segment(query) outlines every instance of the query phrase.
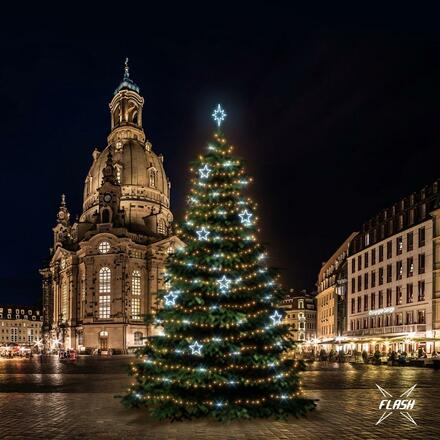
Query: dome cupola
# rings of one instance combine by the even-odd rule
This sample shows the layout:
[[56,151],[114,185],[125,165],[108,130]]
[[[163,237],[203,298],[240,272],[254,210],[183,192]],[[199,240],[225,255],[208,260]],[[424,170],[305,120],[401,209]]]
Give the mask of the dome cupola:
[[111,113],[111,132],[108,138],[109,143],[128,138],[137,139],[145,143],[145,134],[142,127],[142,112],[144,100],[139,93],[139,87],[129,78],[128,57],[125,63],[123,80],[115,91],[114,96],[109,105]]
[[140,90],[139,88],[129,76],[129,73],[128,58],[126,58],[125,62],[123,79],[120,84],[115,91],[114,94],[115,95],[120,91],[124,89],[131,90],[132,90],[139,94]]
[[165,173],[162,155],[157,155],[153,150],[152,145],[146,138],[142,123],[142,112],[144,101],[143,97],[139,94],[139,88],[129,77],[128,60],[126,60],[123,79],[116,91],[110,103],[111,121],[111,131],[107,139],[109,145],[100,153],[96,148],[93,154],[93,163],[85,180],[83,211],[81,221],[92,221],[99,207],[99,189],[109,169],[106,163],[110,153],[113,162],[115,173],[115,178],[121,189],[120,207],[125,213],[125,226],[133,232],[150,235],[168,236],[173,218],[170,209],[170,185]]

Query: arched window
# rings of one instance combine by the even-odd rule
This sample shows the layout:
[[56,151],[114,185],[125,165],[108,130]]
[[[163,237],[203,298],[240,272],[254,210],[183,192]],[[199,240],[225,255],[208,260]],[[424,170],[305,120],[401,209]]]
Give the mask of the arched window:
[[68,286],[67,281],[64,281],[62,287],[62,321],[65,322],[68,320]]
[[102,294],[111,293],[111,271],[109,267],[102,267],[99,272],[99,293]]
[[152,167],[149,171],[149,186],[153,188],[156,188],[157,184],[157,171],[153,168]]
[[134,335],[134,345],[142,345],[143,335],[143,333],[141,332],[135,332]]
[[119,103],[114,110],[113,113],[113,127],[118,126],[120,122],[121,112],[120,113],[120,108]]
[[138,122],[138,112],[136,111],[134,111],[132,115],[132,122],[135,124],[139,125]]
[[128,122],[136,124],[138,124],[138,108],[137,104],[133,101],[129,101],[128,106],[127,112]]
[[141,272],[138,270],[133,270],[132,275],[132,294],[135,295],[140,295],[141,293]]
[[118,164],[115,165],[116,171],[116,178],[118,183],[121,184],[122,172],[122,166]]
[[99,272],[99,319],[109,319],[111,316],[111,299],[110,295],[111,291],[111,273],[110,268],[106,267],[102,267]]
[[102,210],[101,217],[101,222],[104,223],[110,223],[110,210],[109,208],[105,208]]
[[131,301],[132,315],[132,319],[136,319],[137,320],[141,319],[141,301],[139,297],[133,297]]
[[165,220],[163,219],[159,219],[158,221],[157,230],[158,234],[166,235],[167,233]]

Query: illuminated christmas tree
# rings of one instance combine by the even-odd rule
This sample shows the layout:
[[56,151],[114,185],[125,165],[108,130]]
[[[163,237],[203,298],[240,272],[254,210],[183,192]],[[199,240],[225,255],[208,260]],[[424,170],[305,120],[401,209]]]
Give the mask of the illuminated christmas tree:
[[185,418],[212,416],[220,420],[256,417],[280,417],[303,414],[315,406],[314,402],[301,396],[299,374],[300,366],[284,356],[294,345],[286,325],[282,324],[282,311],[276,307],[284,296],[276,281],[277,274],[265,265],[266,251],[257,239],[257,224],[256,205],[243,193],[250,180],[245,173],[242,161],[232,155],[232,149],[219,128],[226,115],[220,104],[212,114],[218,128],[206,151],[191,167],[193,178],[185,220],[177,232],[185,246],[170,256],[166,274],[168,289],[160,295],[160,309],[152,320],[161,330],[161,335],[149,338],[140,355],[140,361],[131,367],[134,381],[123,401],[127,406],[148,408],[154,416],[160,419],[179,420]]

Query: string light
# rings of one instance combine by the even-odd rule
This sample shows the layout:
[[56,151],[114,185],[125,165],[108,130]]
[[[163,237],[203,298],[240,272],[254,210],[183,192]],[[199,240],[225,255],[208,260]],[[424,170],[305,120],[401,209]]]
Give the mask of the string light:
[[[165,307],[158,310],[153,322],[160,327],[161,336],[148,338],[142,352],[146,357],[137,365],[132,367],[132,373],[137,379],[128,390],[128,400],[132,399],[136,406],[147,405],[157,409],[173,403],[184,413],[184,407],[194,407],[194,415],[202,403],[220,417],[225,416],[227,407],[256,408],[269,402],[276,407],[277,414],[289,405],[289,400],[301,395],[300,383],[297,377],[298,362],[285,357],[287,350],[293,346],[282,323],[282,314],[275,308],[282,294],[277,284],[278,277],[262,262],[266,256],[264,248],[257,240],[258,229],[257,204],[242,194],[243,188],[253,180],[245,174],[242,161],[231,156],[232,148],[219,131],[207,147],[207,151],[192,169],[192,186],[187,201],[189,208],[182,224],[176,228],[176,233],[185,244],[174,254],[168,256],[168,268],[163,280],[167,283],[167,292],[159,293]],[[213,114],[219,127],[227,115],[219,105]]]

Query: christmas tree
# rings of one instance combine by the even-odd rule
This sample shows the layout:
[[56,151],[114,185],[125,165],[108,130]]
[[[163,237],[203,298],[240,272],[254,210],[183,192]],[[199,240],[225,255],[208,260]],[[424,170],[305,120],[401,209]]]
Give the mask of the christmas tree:
[[170,256],[166,272],[167,290],[159,295],[159,312],[150,320],[161,329],[160,335],[149,338],[139,354],[140,361],[132,366],[131,373],[135,379],[123,401],[129,407],[147,407],[154,416],[160,419],[180,420],[186,418],[212,416],[220,420],[257,417],[280,417],[303,414],[315,406],[314,402],[301,396],[299,373],[300,365],[285,356],[294,346],[288,327],[282,323],[282,312],[277,307],[284,295],[277,283],[277,273],[265,265],[266,251],[257,239],[257,226],[256,205],[243,193],[250,180],[245,173],[242,161],[232,155],[233,147],[228,144],[220,128],[226,114],[219,104],[212,116],[219,126],[206,150],[191,167],[193,177],[185,220],[176,233],[186,245]]

